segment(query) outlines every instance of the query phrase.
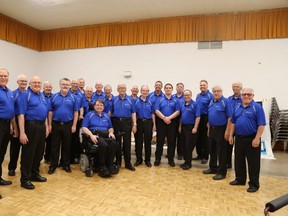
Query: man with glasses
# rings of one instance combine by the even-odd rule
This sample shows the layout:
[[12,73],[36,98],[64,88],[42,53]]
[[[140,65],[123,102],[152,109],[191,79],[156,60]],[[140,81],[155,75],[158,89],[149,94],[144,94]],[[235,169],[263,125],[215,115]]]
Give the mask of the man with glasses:
[[229,130],[230,120],[232,112],[228,99],[223,96],[222,89],[220,86],[214,86],[212,89],[214,99],[210,102],[208,110],[208,133],[209,139],[210,155],[209,168],[203,171],[203,174],[217,174],[213,178],[213,180],[221,180],[225,178],[227,173],[226,158],[227,151],[226,149],[229,136]]
[[9,141],[10,135],[10,123],[12,119],[14,137],[18,137],[18,130],[15,122],[14,115],[15,114],[14,109],[14,96],[12,92],[7,86],[7,84],[9,80],[9,73],[6,69],[2,68],[0,68],[0,185],[11,185],[12,183],[11,181],[7,181],[2,178],[2,165],[6,152]]
[[39,77],[34,76],[30,81],[28,90],[22,94],[18,105],[19,107],[19,116],[18,116],[20,135],[20,142],[24,145],[22,146],[21,161],[21,177],[20,181],[23,188],[28,189],[34,189],[35,187],[30,181],[42,182],[46,182],[48,180],[46,178],[41,176],[39,168],[41,160],[42,160],[45,143],[45,139],[49,133],[47,120],[48,110],[44,96],[41,91],[42,83]]
[[243,88],[241,93],[242,103],[236,107],[231,119],[231,123],[229,139],[229,143],[233,144],[234,141],[233,136],[235,131],[235,169],[236,179],[229,184],[232,185],[245,185],[247,176],[246,167],[246,158],[248,163],[249,183],[249,187],[246,192],[255,192],[260,188],[259,179],[260,168],[261,150],[261,136],[264,130],[266,124],[264,111],[261,105],[260,105],[253,100],[254,96],[254,91],[250,88]]
[[[21,144],[19,138],[20,137],[17,137],[11,136],[10,141],[10,160],[8,166],[8,175],[11,176],[15,176],[15,171],[17,167],[17,163],[18,161]],[[18,128],[18,122],[19,108],[18,106],[20,98],[23,92],[25,92],[27,87],[28,82],[27,77],[23,74],[22,74],[17,77],[17,81],[18,87],[17,89],[13,91],[13,93],[15,100],[15,105],[14,103],[15,109],[15,118],[17,126]]]

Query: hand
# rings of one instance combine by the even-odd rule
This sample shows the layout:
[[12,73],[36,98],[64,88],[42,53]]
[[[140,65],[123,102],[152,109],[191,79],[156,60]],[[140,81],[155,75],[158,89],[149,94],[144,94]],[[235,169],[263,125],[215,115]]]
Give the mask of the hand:
[[229,139],[229,133],[226,129],[224,136],[224,138],[227,142]]
[[151,129],[155,132],[157,129],[156,130],[156,125],[153,125],[153,129]]
[[109,133],[108,137],[114,139],[115,139],[115,135],[113,133]]
[[53,132],[52,131],[52,125],[49,125],[48,128],[49,133]]
[[178,130],[179,133],[181,133],[181,127],[179,127]]
[[137,131],[137,125],[133,125],[132,130],[133,133],[135,134]]
[[252,142],[252,147],[256,148],[259,147],[260,142],[260,138],[255,137]]
[[234,141],[234,140],[233,136],[229,136],[229,139],[228,140],[230,145],[233,145]]
[[75,133],[76,131],[76,126],[72,125],[71,130],[72,133]]
[[84,119],[83,115],[79,115],[79,121]]
[[46,128],[46,132],[45,137],[46,139],[49,135],[49,128],[50,127]]
[[18,128],[14,128],[13,132],[12,133],[14,138],[18,137],[19,136],[19,132]]
[[195,126],[192,130],[192,134],[196,134],[198,129],[199,128],[195,128]]
[[98,139],[96,138],[100,138],[96,135],[93,135],[93,133],[90,137],[91,141],[96,144],[97,142],[98,144]]
[[29,141],[26,134],[25,133],[21,133],[23,134],[20,134],[20,141],[23,145],[27,144],[28,140]]

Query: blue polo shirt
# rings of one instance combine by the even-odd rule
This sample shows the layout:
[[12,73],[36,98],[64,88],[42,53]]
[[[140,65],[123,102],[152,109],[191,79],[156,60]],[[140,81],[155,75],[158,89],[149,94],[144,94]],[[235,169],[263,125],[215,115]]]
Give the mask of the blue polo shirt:
[[48,110],[49,110],[53,95],[55,94],[51,93],[49,95],[45,94],[44,90],[43,92],[42,92],[45,98],[46,103]]
[[172,95],[172,97],[178,100],[179,104],[183,104],[185,102],[184,98],[184,94],[182,92],[182,94],[179,98],[176,92],[175,94]]
[[95,102],[92,98],[89,100],[85,97],[87,96],[83,96],[81,101],[81,105],[80,108],[81,106],[84,110],[83,116],[85,116],[89,111],[89,106],[94,104]]
[[209,105],[208,112],[208,121],[211,126],[222,126],[227,124],[227,120],[232,114],[232,110],[229,102],[228,99],[223,96],[217,101],[212,100]]
[[208,108],[210,103],[214,98],[213,94],[208,90],[203,94],[202,92],[201,92],[197,94],[196,101],[197,103],[200,107],[201,111],[201,115],[207,115],[208,113]]
[[78,111],[79,109],[79,107],[74,95],[70,92],[65,96],[64,96],[59,92],[53,95],[51,104],[50,109],[53,113],[53,120],[56,121],[65,122],[72,121],[74,118],[74,111]]
[[236,135],[242,136],[246,136],[254,134],[256,134],[259,126],[265,126],[266,124],[265,116],[264,111],[261,105],[257,103],[253,100],[248,106],[244,108],[242,104],[241,104],[236,107],[231,119],[231,123],[235,124],[235,129]]
[[45,121],[48,115],[48,110],[45,98],[42,92],[37,93],[33,92],[29,86],[27,90],[20,95],[20,100],[18,104],[19,110],[19,115],[24,113],[25,119],[25,120],[32,121],[30,120],[39,121]]
[[130,96],[126,95],[125,95],[124,99],[120,99],[122,98],[118,95],[113,98],[112,107],[112,111],[113,117],[120,118],[131,118],[132,113],[135,113],[135,108],[133,100]]
[[232,95],[228,97],[228,99],[230,103],[232,110],[234,111],[236,107],[240,104],[242,104],[242,100],[240,95],[236,98],[235,99],[234,95]]
[[112,128],[112,124],[110,118],[108,114],[103,112],[101,116],[99,116],[95,110],[90,112],[85,116],[85,117],[82,124],[82,127],[85,127],[89,129],[90,130],[107,130],[111,128]]
[[18,116],[19,114],[19,109],[18,105],[20,101],[21,96],[23,92],[18,88],[17,89],[13,91],[14,98],[15,102],[14,104],[15,110],[15,116]]
[[164,97],[158,100],[157,101],[155,107],[155,111],[158,110],[165,116],[169,116],[175,112],[176,111],[180,111],[180,105],[178,101],[174,98],[173,99],[171,95],[171,97],[169,100],[164,94]]
[[99,99],[104,100],[105,96],[105,93],[103,91],[99,94],[95,91],[92,96],[92,98],[95,102],[96,101]]
[[149,93],[147,97],[152,103],[153,107],[153,110],[155,110],[155,107],[157,100],[164,97],[164,94],[161,90],[161,92],[158,96],[155,91],[150,93]]
[[147,97],[145,101],[140,97],[139,96],[135,102],[136,117],[139,119],[152,119],[152,115],[154,112],[152,103]]
[[103,112],[108,113],[109,111],[112,112],[111,109],[112,111],[112,105],[114,96],[112,94],[112,96],[109,100],[105,95],[104,102],[104,108]]
[[7,86],[4,88],[0,86],[0,119],[9,120],[11,120],[14,116],[15,112],[14,105],[14,96],[12,92]]
[[201,112],[200,110],[200,106],[198,106],[198,105],[195,101],[191,100],[187,106],[185,101],[181,106],[181,120],[182,124],[195,124],[195,121],[196,117],[199,117]]
[[79,89],[74,93],[70,90],[72,89],[69,90],[71,94],[73,94],[79,107],[80,110],[83,95]]

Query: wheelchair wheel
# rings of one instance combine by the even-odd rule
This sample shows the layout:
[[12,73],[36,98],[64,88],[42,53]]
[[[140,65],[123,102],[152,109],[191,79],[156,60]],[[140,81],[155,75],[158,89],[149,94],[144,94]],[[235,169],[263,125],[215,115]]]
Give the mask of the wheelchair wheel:
[[88,168],[85,172],[86,177],[92,177],[93,175],[93,170]]
[[83,154],[81,154],[80,157],[79,166],[80,164],[80,169],[82,172],[86,172],[87,168],[88,170],[89,164],[89,160],[87,155]]

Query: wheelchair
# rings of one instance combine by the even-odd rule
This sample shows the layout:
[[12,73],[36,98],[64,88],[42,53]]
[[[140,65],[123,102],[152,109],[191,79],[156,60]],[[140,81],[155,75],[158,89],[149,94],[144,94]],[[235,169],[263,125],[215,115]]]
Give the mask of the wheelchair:
[[[100,170],[99,164],[97,156],[98,152],[98,144],[93,143],[90,138],[87,134],[82,134],[82,142],[81,146],[83,150],[83,152],[80,156],[80,162],[79,160],[80,169],[83,173],[84,172],[87,177],[92,177],[94,173],[95,172],[99,172]],[[108,139],[108,134],[107,136],[103,136],[107,138],[105,138],[101,137],[107,142],[115,141],[115,139],[109,138]],[[119,170],[117,172],[117,170],[112,174],[117,174]]]

